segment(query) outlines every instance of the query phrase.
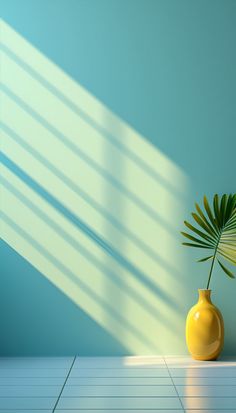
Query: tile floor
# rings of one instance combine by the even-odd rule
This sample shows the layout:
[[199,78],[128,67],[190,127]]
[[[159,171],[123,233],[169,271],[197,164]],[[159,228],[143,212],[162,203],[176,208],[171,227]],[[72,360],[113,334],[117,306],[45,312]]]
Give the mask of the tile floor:
[[9,413],[51,413],[55,412],[66,413],[82,412],[86,413],[99,412],[130,413],[136,411],[140,413],[154,412],[176,413],[180,412],[191,413],[217,413],[236,412],[236,359],[227,359],[215,362],[197,362],[188,357],[126,357],[106,358],[57,357],[53,358],[0,358],[0,412]]

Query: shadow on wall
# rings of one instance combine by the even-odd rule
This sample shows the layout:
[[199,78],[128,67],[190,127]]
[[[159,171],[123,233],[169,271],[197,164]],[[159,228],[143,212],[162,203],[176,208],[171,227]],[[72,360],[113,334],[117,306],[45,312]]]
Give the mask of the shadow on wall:
[[[56,356],[65,355],[65,347],[67,355],[79,354],[84,355],[92,354],[100,356],[105,356],[114,354],[121,355],[128,353],[126,349],[86,314],[82,310],[32,266],[4,242],[0,240],[1,280],[0,298],[1,304],[1,323],[2,329],[5,333],[1,335],[0,350],[1,356],[24,356],[47,355]],[[96,350],[94,346],[94,337],[96,337]]]
[[[3,148],[1,174],[4,195],[3,210],[3,240],[28,261],[104,329],[120,343],[120,352],[127,351],[133,354],[168,353],[174,348],[176,353],[183,348],[182,331],[183,323],[181,298],[185,292],[181,282],[181,262],[178,249],[176,217],[180,215],[187,184],[185,176],[177,166],[136,132],[110,112],[107,108],[44,56],[3,21],[2,26],[2,50]],[[93,343],[96,353],[97,343]],[[72,322],[71,329],[76,328]],[[118,350],[115,344],[114,353]]]

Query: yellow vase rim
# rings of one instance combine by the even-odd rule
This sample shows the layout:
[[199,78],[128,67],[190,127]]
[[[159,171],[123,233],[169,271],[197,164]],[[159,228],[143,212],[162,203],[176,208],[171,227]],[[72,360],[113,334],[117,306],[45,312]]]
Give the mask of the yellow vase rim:
[[198,289],[198,291],[213,291],[210,289]]

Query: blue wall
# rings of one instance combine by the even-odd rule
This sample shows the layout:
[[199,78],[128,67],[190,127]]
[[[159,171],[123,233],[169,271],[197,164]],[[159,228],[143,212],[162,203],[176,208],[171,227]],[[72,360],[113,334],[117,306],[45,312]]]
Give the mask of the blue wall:
[[[45,278],[41,267],[19,250],[12,234],[3,237],[1,249],[1,330],[0,355],[39,354],[126,354],[146,352],[185,354],[184,325],[186,313],[197,297],[197,289],[205,286],[209,264],[196,264],[194,260],[200,256],[194,251],[187,251],[180,247],[182,223],[193,209],[194,201],[201,201],[204,194],[224,193],[235,192],[236,119],[235,114],[236,79],[236,24],[236,2],[232,0],[179,1],[163,0],[99,0],[41,0],[1,1],[2,18],[7,25],[30,43],[32,47],[60,68],[90,95],[121,120],[116,124],[108,119],[106,126],[119,136],[123,123],[134,129],[154,151],[163,155],[165,165],[159,172],[165,178],[165,168],[169,167],[168,178],[169,191],[178,192],[178,200],[168,204],[162,216],[163,222],[169,220],[174,236],[169,247],[167,236],[165,248],[171,252],[165,258],[165,266],[172,275],[160,274],[160,291],[154,290],[160,301],[153,299],[152,305],[160,310],[162,321],[153,331],[150,325],[150,339],[157,342],[157,347],[140,346],[128,338],[119,339],[119,335],[97,320],[93,312],[72,300],[50,279]],[[224,315],[226,328],[225,354],[236,354],[236,332],[231,323],[236,309],[235,298],[236,284],[216,269],[212,283],[214,299]],[[109,223],[101,238],[116,247],[116,257],[120,264],[130,244],[123,235],[115,236]],[[132,212],[120,198],[114,200],[109,188],[103,191],[108,210],[117,208],[117,216],[131,222]],[[125,183],[129,167],[111,154],[107,148],[105,153],[107,171],[113,168]],[[117,296],[114,292],[116,307],[124,316],[129,311],[122,293]],[[135,271],[127,264],[127,256],[122,264],[125,270],[120,270],[120,286],[125,285],[127,278],[126,271]],[[140,282],[142,278],[138,257],[131,251],[130,258]],[[150,235],[151,248],[161,255],[157,240],[163,236],[157,232]],[[178,316],[174,322],[176,330],[171,327],[172,312],[165,308],[168,301],[174,313],[178,306]],[[139,327],[141,336],[146,334],[144,317],[138,326],[138,314],[134,330]],[[108,256],[104,261],[108,270],[113,271],[114,264],[108,250]],[[6,155],[10,157],[16,150],[8,145],[5,138]],[[62,188],[60,201],[63,205],[69,196]],[[86,175],[75,178],[79,184],[91,179]],[[135,317],[133,306],[127,330]],[[53,143],[48,143],[48,154],[56,148]],[[110,295],[109,287],[104,287],[104,298]],[[61,172],[66,161],[61,153]],[[8,97],[13,98],[12,92],[18,95],[17,90],[8,91]],[[84,223],[94,230],[93,220]],[[121,144],[127,145],[125,131]],[[159,211],[154,197],[153,210]],[[82,137],[81,149],[85,144],[87,137]],[[34,64],[29,55],[27,65]],[[142,197],[139,208],[146,205]],[[93,241],[101,244],[99,236]],[[147,271],[154,272],[147,263]],[[135,288],[130,280],[129,289]],[[32,140],[36,131],[32,128]],[[134,139],[131,144],[135,153]],[[94,195],[90,185],[89,194]],[[148,208],[151,200],[146,198]],[[142,152],[141,143],[137,151]],[[12,168],[17,174],[17,166]],[[165,296],[170,289],[170,297]],[[105,313],[110,316],[108,307]]]

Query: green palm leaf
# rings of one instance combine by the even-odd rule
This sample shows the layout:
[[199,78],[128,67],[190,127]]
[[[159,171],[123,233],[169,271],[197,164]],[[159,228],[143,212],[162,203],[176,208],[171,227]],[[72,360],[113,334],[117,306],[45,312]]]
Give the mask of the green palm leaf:
[[213,205],[215,217],[216,223],[218,227],[219,230],[221,226],[222,216],[220,214],[219,203],[219,199],[218,194],[215,194],[214,198],[213,199]]
[[185,220],[184,223],[197,237],[185,232],[181,234],[193,242],[184,242],[183,245],[212,250],[212,254],[197,261],[200,262],[204,262],[210,260],[212,260],[207,287],[208,289],[215,260],[217,259],[221,268],[230,278],[234,278],[233,273],[225,267],[225,266],[217,257],[221,257],[229,262],[233,265],[236,265],[236,194],[224,194],[221,198],[216,193],[213,198],[212,207],[211,209],[206,195],[203,199],[203,203],[205,211],[196,203],[196,212],[191,213],[193,218],[200,228],[197,228]]
[[217,260],[219,264],[225,273],[231,278],[235,278],[234,274],[230,271],[218,260]]
[[205,209],[209,218],[213,228],[216,235],[218,235],[218,228],[216,224],[216,222],[210,207],[206,196],[205,195],[203,201]]
[[202,246],[202,245],[190,243],[184,242],[183,241],[182,245],[193,247],[211,249],[211,247]]
[[208,256],[197,261],[198,262],[202,262],[210,260],[212,257],[213,259],[213,255],[209,256]]
[[207,247],[211,246],[211,244],[209,243],[207,243],[195,237],[194,237],[187,233],[183,232],[181,232],[182,236],[183,234],[184,236],[192,241],[194,241],[194,242]]
[[221,254],[222,258],[223,257],[229,262],[234,265],[236,265],[236,259],[232,258],[233,257],[228,257],[227,253],[226,253],[222,250],[220,250]]
[[217,235],[214,231],[214,230],[208,222],[207,224],[205,219],[204,221],[200,216],[195,213],[192,213],[192,216],[199,226],[201,226],[209,235],[213,236],[217,236]]
[[221,199],[220,208],[220,215],[222,218],[222,224],[226,223],[225,222],[226,207],[227,205],[227,196],[228,195],[224,194]]
[[236,194],[232,195],[231,193],[229,196],[228,202],[226,208],[226,219],[227,221],[230,217],[230,214],[231,210],[234,210],[236,205]]
[[195,227],[190,224],[186,221],[184,221],[184,224],[191,230],[206,240],[210,242],[214,241],[212,237],[207,235],[201,231],[200,231]]

